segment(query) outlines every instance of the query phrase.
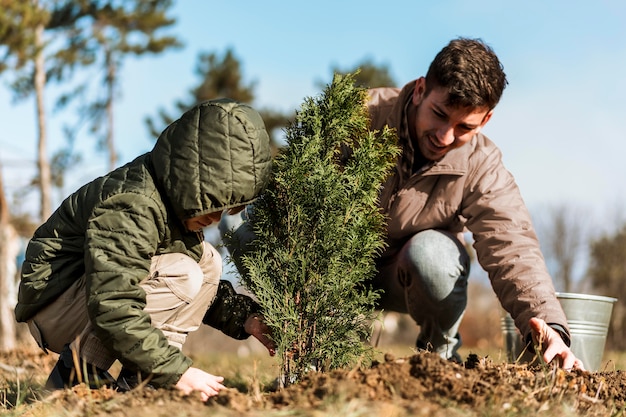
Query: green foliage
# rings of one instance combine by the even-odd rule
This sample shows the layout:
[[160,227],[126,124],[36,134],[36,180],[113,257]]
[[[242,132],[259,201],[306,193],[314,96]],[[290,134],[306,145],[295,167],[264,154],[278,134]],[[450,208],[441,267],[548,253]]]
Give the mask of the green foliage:
[[90,20],[78,38],[94,51],[95,57],[94,63],[98,66],[101,74],[101,81],[97,85],[101,87],[97,98],[86,105],[79,107],[79,115],[89,122],[90,133],[96,137],[99,149],[107,149],[109,155],[110,169],[116,168],[117,158],[113,135],[113,106],[118,94],[119,74],[123,61],[129,56],[162,53],[172,48],[178,48],[183,45],[176,37],[161,33],[175,24],[175,20],[167,16],[172,4],[172,0],[125,0],[101,2],[96,0],[88,2]]
[[254,97],[253,90],[256,83],[252,82],[247,85],[243,85],[241,66],[239,59],[235,56],[232,48],[228,48],[221,58],[215,53],[203,53],[199,55],[196,70],[196,74],[202,78],[201,84],[191,91],[195,101],[192,105],[205,100],[220,97],[228,97],[241,102],[250,103]]
[[93,63],[94,51],[87,46],[88,39],[80,35],[85,19],[96,5],[85,0],[57,0],[16,2],[8,0],[0,0],[0,43],[2,56],[0,70],[13,70],[11,86],[17,100],[29,97],[35,89],[33,80],[34,62],[39,56],[45,60],[46,81],[64,82],[68,80],[77,66],[85,66]]
[[[38,134],[38,175],[34,180],[41,192],[41,220],[50,215],[50,189],[52,184],[61,185],[66,171],[78,158],[70,154],[75,136],[84,123],[89,123],[90,131],[109,150],[111,167],[114,168],[116,158],[113,140],[113,104],[116,97],[118,81],[118,72],[123,60],[128,54],[161,53],[167,48],[181,46],[174,37],[159,34],[159,30],[172,26],[176,22],[166,15],[172,4],[171,0],[122,0],[112,1],[90,0],[65,0],[17,1],[0,0],[0,73],[10,71],[10,86],[16,100],[22,100],[36,94]],[[46,114],[44,103],[44,90],[46,85],[55,82],[63,85],[65,89],[77,69],[84,69],[97,64],[102,74],[101,78],[93,77],[63,93],[56,100],[56,109],[62,109],[78,99],[83,99],[77,106],[79,121],[63,128],[69,143],[68,147],[56,154],[53,161],[49,161],[47,153]],[[104,85],[98,97],[90,101],[88,86],[98,90]],[[53,173],[49,168],[53,163]]]
[[23,67],[27,61],[31,59],[35,42],[34,38],[35,34],[33,29],[40,24],[44,24],[48,18],[48,14],[31,2],[18,2],[10,0],[0,0],[0,47],[0,73],[5,70]]
[[395,144],[396,136],[391,130],[372,132],[368,130],[368,117],[365,105],[367,90],[354,85],[354,75],[343,76],[337,75],[319,98],[306,98],[294,121],[286,130],[288,146],[276,157],[271,183],[255,205],[252,226],[256,236],[252,250],[243,256],[244,283],[258,298],[282,359],[283,370],[287,381],[297,380],[313,363],[319,371],[349,366],[371,357],[372,348],[360,342],[370,337],[369,325],[374,316],[374,306],[379,294],[368,285],[375,272],[374,258],[383,248],[384,218],[376,205],[380,186],[390,171],[399,152]]
[[394,87],[397,85],[390,72],[389,66],[385,64],[375,64],[372,59],[366,58],[354,66],[347,69],[341,69],[335,65],[332,69],[332,73],[345,75],[348,74],[354,74],[355,82],[357,86],[368,88],[385,87]]

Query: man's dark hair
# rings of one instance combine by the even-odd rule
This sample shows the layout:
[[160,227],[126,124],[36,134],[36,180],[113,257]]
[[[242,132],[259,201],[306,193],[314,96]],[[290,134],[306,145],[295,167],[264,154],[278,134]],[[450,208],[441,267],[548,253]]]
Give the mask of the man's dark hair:
[[429,68],[426,77],[426,93],[428,94],[433,88],[442,87],[448,91],[449,96],[447,105],[455,107],[485,107],[491,110],[496,106],[507,83],[503,67],[494,51],[480,39],[459,38],[452,41],[438,53]]

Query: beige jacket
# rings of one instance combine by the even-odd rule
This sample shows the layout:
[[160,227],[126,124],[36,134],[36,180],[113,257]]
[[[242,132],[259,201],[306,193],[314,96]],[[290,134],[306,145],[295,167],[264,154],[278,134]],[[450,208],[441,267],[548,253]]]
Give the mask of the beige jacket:
[[410,175],[415,150],[409,138],[405,111],[411,103],[411,97],[415,84],[413,80],[401,90],[396,88],[379,88],[370,90],[369,106],[372,129],[381,129],[385,124],[396,129],[403,152],[392,175],[381,190],[380,203],[388,217],[388,248],[381,258],[382,263],[391,258],[413,234],[426,229],[446,230],[461,236],[466,229],[472,233],[479,263],[488,274],[493,288],[502,305],[514,317],[516,325],[525,336],[530,334],[529,319],[536,316],[551,324],[558,324],[568,331],[566,318],[558,301],[526,207],[513,177],[503,166],[500,149],[483,134],[478,134],[467,144],[450,152],[440,161],[428,164],[415,174]]

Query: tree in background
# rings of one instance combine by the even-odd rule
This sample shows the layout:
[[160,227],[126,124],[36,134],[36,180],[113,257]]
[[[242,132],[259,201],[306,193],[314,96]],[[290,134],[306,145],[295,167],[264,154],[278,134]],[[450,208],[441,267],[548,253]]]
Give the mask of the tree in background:
[[7,351],[16,348],[16,324],[13,310],[16,304],[16,295],[17,285],[16,266],[15,261],[16,255],[17,234],[9,221],[9,207],[5,197],[2,174],[2,170],[0,168],[0,350]]
[[[38,171],[35,181],[40,191],[40,221],[44,221],[51,213],[51,185],[62,183],[62,175],[75,159],[71,157],[71,145],[52,158],[59,164],[52,168],[47,149],[47,135],[45,99],[45,87],[51,82],[67,84],[73,78],[78,68],[84,68],[94,64],[101,64],[105,70],[104,82],[105,94],[94,102],[85,104],[80,107],[84,117],[91,121],[92,133],[104,132],[103,138],[109,148],[111,165],[115,165],[116,155],[113,144],[112,108],[119,67],[124,56],[128,54],[158,53],[170,47],[178,45],[177,40],[169,36],[156,37],[157,29],[172,25],[174,21],[166,17],[166,13],[171,4],[171,0],[121,0],[117,1],[89,0],[31,0],[20,2],[0,0],[0,42],[2,57],[1,71],[11,71],[13,76],[11,87],[17,101],[35,96],[38,141],[37,161]],[[58,98],[56,106],[60,110],[75,98],[80,96],[88,89],[84,83],[78,83],[71,91],[67,91]],[[73,134],[72,128],[67,128],[66,133]]]
[[[8,73],[12,76],[11,87],[15,100],[22,100],[28,97],[35,96],[37,136],[37,177],[34,181],[37,185],[40,192],[39,222],[45,220],[52,211],[51,192],[53,177],[47,150],[47,130],[46,119],[47,115],[44,103],[45,87],[50,81],[59,82],[65,79],[76,65],[81,65],[90,60],[80,50],[59,46],[64,42],[58,38],[77,22],[63,12],[72,2],[36,0],[20,1],[0,0],[0,73]],[[0,182],[0,323],[1,333],[0,348],[6,350],[14,348],[16,343],[16,327],[13,309],[17,301],[17,270],[16,259],[19,247],[19,233],[32,233],[32,223],[29,218],[11,218],[1,181]],[[80,19],[82,15],[75,15],[74,19]]]
[[37,176],[34,181],[37,185],[40,192],[40,223],[48,218],[52,210],[51,194],[52,182],[52,170],[48,154],[47,115],[45,104],[45,86],[51,82],[59,83],[70,78],[77,67],[92,64],[93,57],[81,41],[74,36],[78,22],[87,15],[87,2],[81,1],[30,0],[21,2],[2,0],[0,11],[0,43],[3,53],[1,70],[12,71],[13,79],[11,85],[16,100],[23,100],[34,95],[36,108],[37,144]]
[[[391,77],[389,66],[386,64],[376,64],[370,58],[365,58],[354,66],[354,67],[346,69],[341,69],[336,66],[332,67],[331,71],[334,74],[343,74],[341,75],[351,74],[355,74],[355,85],[366,88],[389,87],[395,87],[396,83],[392,76]],[[325,83],[317,83],[322,87],[323,87]]]
[[[98,140],[98,147],[107,149],[109,157],[109,170],[116,168],[118,158],[114,142],[114,103],[118,94],[119,72],[124,60],[128,55],[141,56],[147,54],[157,54],[182,46],[179,40],[172,36],[158,34],[163,30],[172,26],[176,21],[167,16],[172,4],[171,0],[120,0],[116,1],[91,1],[88,6],[89,24],[84,24],[77,29],[81,32],[75,35],[85,47],[91,51],[101,72],[101,77],[93,77],[101,89],[95,100],[79,106],[80,119],[89,123],[90,131]],[[79,86],[73,93],[84,93],[84,86]],[[69,134],[75,134],[78,128],[70,129]]]
[[47,152],[46,116],[44,106],[44,87],[47,81],[47,76],[45,68],[45,59],[46,43],[44,39],[44,30],[50,23],[50,11],[40,5],[40,1],[34,0],[19,2],[3,0],[0,4],[0,43],[3,47],[2,70],[13,70],[20,73],[14,82],[12,87],[18,99],[30,96],[34,91],[36,100],[36,105],[38,145],[37,157],[38,173],[38,183],[40,191],[40,220],[46,219],[51,213],[51,186],[50,169]]
[[606,234],[596,239],[591,242],[590,263],[587,274],[592,283],[594,288],[599,294],[617,298],[613,311],[610,328],[607,339],[607,344],[617,350],[626,350],[626,287],[624,283],[626,276],[626,222],[615,234]]
[[310,369],[312,363],[319,372],[354,365],[359,361],[367,362],[371,357],[372,347],[361,342],[370,338],[369,326],[374,316],[374,306],[378,295],[368,283],[375,273],[374,257],[383,249],[384,218],[377,206],[379,188],[391,169],[399,152],[394,133],[387,129],[380,132],[369,132],[365,89],[354,86],[354,77],[337,75],[319,98],[306,98],[294,121],[286,130],[288,144],[277,156],[268,188],[255,204],[251,224],[256,236],[251,249],[238,261],[244,285],[257,297],[280,354],[286,384],[295,381]]
[[[174,106],[176,110],[175,116],[171,116],[163,108],[159,109],[157,117],[146,117],[145,122],[151,136],[157,138],[162,130],[171,123],[182,113],[201,101],[222,97],[228,97],[249,104],[253,104],[255,97],[254,93],[255,81],[244,85],[240,60],[236,56],[232,48],[227,48],[221,56],[214,52],[199,54],[195,72],[200,79],[200,84],[196,87],[191,89],[187,98],[175,102]],[[346,74],[353,74],[356,86],[371,87],[391,86],[395,85],[387,65],[375,65],[370,59],[366,59],[349,70],[340,70],[333,67],[333,73]],[[280,146],[276,135],[276,131],[287,126],[293,114],[265,108],[258,109],[264,121],[271,138],[274,155]],[[318,82],[319,88],[324,88],[328,83]]]
[[[587,243],[589,239],[589,229],[591,225],[587,222],[580,220],[591,218],[584,209],[563,203],[550,206],[542,210],[536,220],[538,233],[547,264],[554,281],[557,291],[570,292],[582,290],[586,280],[580,276],[585,271],[578,267],[583,267],[587,252]],[[579,270],[580,274],[575,271]]]
[[[145,121],[151,136],[157,138],[164,128],[178,118],[178,116],[198,103],[208,100],[223,97],[227,97],[243,103],[252,104],[255,98],[254,94],[255,82],[244,84],[241,68],[241,64],[231,48],[228,48],[221,57],[215,52],[199,54],[195,72],[200,79],[200,84],[190,90],[187,98],[175,102],[176,116],[171,116],[163,108],[159,109],[157,118],[147,117]],[[276,129],[286,127],[290,116],[274,110],[266,109],[257,109],[262,116],[271,139],[274,152],[275,153],[278,147],[276,138],[274,133]]]
[[176,111],[174,116],[169,115],[165,109],[159,108],[157,118],[147,117],[145,121],[151,135],[157,139],[163,129],[174,121],[183,113],[198,103],[215,98],[226,97],[249,104],[254,100],[254,82],[244,86],[242,78],[240,62],[231,49],[227,49],[221,58],[215,53],[202,53],[198,55],[195,73],[200,79],[200,84],[190,90],[186,98],[177,100],[174,104]]

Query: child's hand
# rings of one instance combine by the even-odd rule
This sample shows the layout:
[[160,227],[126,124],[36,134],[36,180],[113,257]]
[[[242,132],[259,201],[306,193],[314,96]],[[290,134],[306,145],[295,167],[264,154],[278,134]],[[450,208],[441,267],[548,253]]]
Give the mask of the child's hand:
[[190,394],[193,391],[200,391],[202,401],[207,401],[209,398],[218,394],[220,390],[226,388],[222,383],[224,378],[220,376],[215,376],[199,369],[190,366],[183,374],[175,386],[179,390],[186,394]]
[[257,338],[268,350],[271,357],[275,355],[276,346],[274,342],[270,339],[269,334],[271,333],[269,328],[263,319],[263,316],[257,313],[253,313],[255,314],[250,315],[244,324],[244,328],[247,333]]

